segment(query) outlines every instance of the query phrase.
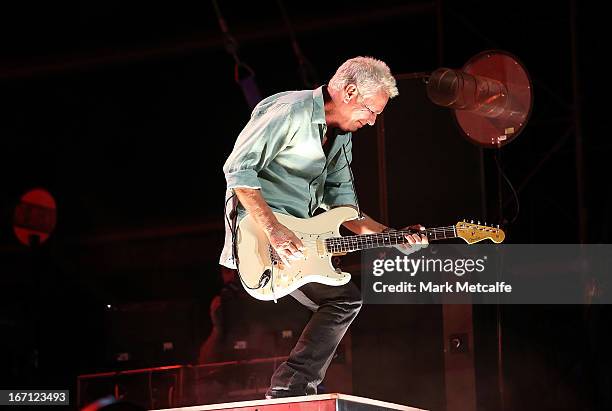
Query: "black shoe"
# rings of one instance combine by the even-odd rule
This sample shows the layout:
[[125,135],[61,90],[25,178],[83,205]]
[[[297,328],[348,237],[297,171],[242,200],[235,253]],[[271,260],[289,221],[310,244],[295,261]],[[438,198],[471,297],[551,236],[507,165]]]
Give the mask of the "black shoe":
[[266,399],[282,398],[304,396],[317,394],[316,389],[312,389],[307,386],[305,390],[297,390],[275,389],[269,388],[265,395]]
[[267,399],[284,398],[302,396],[306,395],[306,393],[302,393],[293,391],[285,390],[268,390],[266,393],[265,398]]

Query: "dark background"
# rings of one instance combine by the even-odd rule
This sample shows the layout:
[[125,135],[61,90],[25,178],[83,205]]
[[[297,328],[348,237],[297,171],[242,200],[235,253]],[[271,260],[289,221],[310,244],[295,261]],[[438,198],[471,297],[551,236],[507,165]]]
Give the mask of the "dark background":
[[[142,359],[138,366],[195,361],[197,345],[209,333],[208,303],[222,286],[216,261],[221,247],[224,180],[221,168],[250,112],[234,76],[234,62],[227,53],[211,2],[169,3],[95,1],[4,5],[0,18],[0,303],[2,387],[72,387],[77,374],[116,369],[108,357],[109,319],[116,308],[152,301],[166,301],[177,329],[189,330],[185,348],[169,358]],[[497,175],[492,151],[485,152],[487,210],[475,210],[474,216],[505,224],[510,243],[609,242],[611,190],[607,182],[609,145],[603,116],[596,110],[604,89],[597,65],[608,44],[595,6],[564,1],[553,4],[521,1],[503,4],[490,2],[314,1],[285,4],[301,49],[323,83],[346,58],[365,54],[385,60],[395,74],[432,70],[440,66],[458,68],[479,51],[499,48],[517,55],[529,70],[534,86],[535,103],[530,123],[520,137],[502,150],[502,166],[520,195],[520,212],[513,224],[509,224],[517,209],[507,185],[502,186],[503,213],[499,213]],[[578,306],[568,307],[503,307],[508,408],[603,409],[609,404],[608,354],[605,349],[608,309]],[[284,90],[305,88],[278,5],[273,0],[256,2],[222,1],[221,10],[239,46],[239,57],[253,69],[263,97]],[[45,187],[58,203],[57,227],[49,241],[35,251],[18,244],[12,231],[12,212],[21,195],[33,187]],[[438,179],[460,171],[441,168],[410,148],[410,139],[427,139],[426,133],[413,133],[408,121],[399,128],[407,140],[404,174],[389,176],[415,192],[428,185],[428,174]],[[479,368],[487,369],[479,384],[479,409],[499,409],[494,370],[486,368],[496,344],[491,335],[495,312],[477,307],[475,327],[486,353]],[[363,150],[357,153],[354,168],[362,198],[378,193],[365,176],[371,171]],[[393,224],[444,224],[448,221],[416,221],[392,212]],[[444,403],[417,392],[415,405],[436,408]],[[445,188],[437,187],[436,208],[445,202]],[[144,317],[143,327],[159,327],[154,316]],[[355,138],[373,138],[372,130],[355,133]],[[369,322],[365,320],[355,325],[364,334]],[[411,378],[427,378],[424,368],[414,367],[420,374]],[[583,154],[577,156],[576,141],[583,141]],[[414,313],[434,320],[437,313]],[[430,378],[440,385],[440,374]],[[397,374],[382,377],[397,381]],[[582,220],[577,209],[582,200]]]

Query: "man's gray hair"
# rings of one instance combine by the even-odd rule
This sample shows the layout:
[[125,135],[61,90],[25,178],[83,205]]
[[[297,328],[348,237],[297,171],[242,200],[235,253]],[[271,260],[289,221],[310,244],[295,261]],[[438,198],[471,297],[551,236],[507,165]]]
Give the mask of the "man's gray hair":
[[345,61],[338,69],[330,81],[328,86],[335,90],[341,90],[349,84],[355,84],[359,92],[359,100],[376,95],[380,91],[384,91],[391,99],[399,94],[395,79],[392,75],[389,68],[383,61],[370,57],[363,57],[359,56]]

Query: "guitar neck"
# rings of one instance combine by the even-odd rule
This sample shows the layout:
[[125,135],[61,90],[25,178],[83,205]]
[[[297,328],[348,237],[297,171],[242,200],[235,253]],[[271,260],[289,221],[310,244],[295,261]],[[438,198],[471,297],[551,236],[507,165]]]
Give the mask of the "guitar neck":
[[392,246],[409,243],[405,236],[409,234],[426,234],[429,241],[433,241],[456,238],[457,234],[455,225],[444,227],[431,228],[424,230],[403,230],[391,231],[383,233],[369,234],[330,238],[324,241],[328,250],[333,253],[343,253],[356,251],[375,248]]

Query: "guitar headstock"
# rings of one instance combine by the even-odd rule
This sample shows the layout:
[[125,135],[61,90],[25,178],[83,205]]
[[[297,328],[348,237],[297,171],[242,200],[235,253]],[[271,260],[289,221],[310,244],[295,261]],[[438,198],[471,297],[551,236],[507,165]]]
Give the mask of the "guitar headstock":
[[498,227],[500,226],[495,227],[486,225],[476,224],[473,221],[469,222],[465,221],[459,222],[455,225],[457,237],[461,238],[469,244],[473,244],[482,240],[489,239],[495,243],[499,243],[503,242],[505,238],[505,234],[503,230]]

